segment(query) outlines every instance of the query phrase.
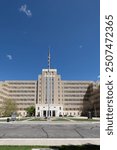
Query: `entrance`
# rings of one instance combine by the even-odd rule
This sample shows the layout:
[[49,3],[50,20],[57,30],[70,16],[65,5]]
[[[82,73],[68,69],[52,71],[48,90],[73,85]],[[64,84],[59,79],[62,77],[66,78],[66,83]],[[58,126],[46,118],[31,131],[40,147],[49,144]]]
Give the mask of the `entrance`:
[[55,111],[56,110],[52,111],[52,116],[55,117]]
[[46,117],[46,111],[44,109],[43,114],[43,116]]
[[51,110],[50,112],[50,117],[51,115]]

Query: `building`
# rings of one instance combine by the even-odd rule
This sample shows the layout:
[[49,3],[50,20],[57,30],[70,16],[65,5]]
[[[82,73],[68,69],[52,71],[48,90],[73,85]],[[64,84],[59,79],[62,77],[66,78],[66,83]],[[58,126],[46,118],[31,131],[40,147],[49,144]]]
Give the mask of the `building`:
[[64,111],[64,115],[77,116],[81,116],[83,111],[84,107],[83,103],[84,101],[88,103],[89,92],[88,94],[87,92],[87,88],[88,88],[91,83],[92,85],[92,81],[62,81],[63,95],[63,99]]
[[94,82],[93,82],[90,84],[89,85],[85,94],[84,97],[87,97],[87,99],[84,98],[83,103],[83,107],[82,114],[86,116],[88,112],[91,112],[93,116],[98,117],[100,116],[100,82],[98,81]]
[[47,117],[72,116],[76,116],[87,115],[87,111],[92,111],[95,116],[99,116],[100,110],[100,98],[99,83],[92,81],[72,81],[62,80],[60,75],[58,74],[56,69],[51,69],[50,66],[50,54],[49,52],[48,59],[48,67],[47,69],[43,69],[41,74],[38,76],[38,80],[36,81],[1,81],[0,84],[0,107],[2,107],[2,104],[5,99],[11,99],[15,101],[17,105],[18,109],[18,113],[23,116],[27,115],[26,114],[26,108],[30,106],[35,106],[36,110],[36,117]]
[[26,114],[26,110],[25,109],[30,106],[35,106],[36,94],[37,94],[36,89],[37,91],[37,81],[3,81],[5,82],[0,82],[0,105],[2,108],[2,102],[7,99],[11,99],[11,100],[15,101],[18,109],[18,113],[23,116],[27,115]]

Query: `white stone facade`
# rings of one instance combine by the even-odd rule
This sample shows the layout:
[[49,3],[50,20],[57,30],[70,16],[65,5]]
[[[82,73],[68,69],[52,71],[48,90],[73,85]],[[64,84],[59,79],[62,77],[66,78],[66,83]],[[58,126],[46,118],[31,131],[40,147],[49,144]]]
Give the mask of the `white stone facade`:
[[63,117],[63,106],[61,105],[56,105],[52,104],[48,105],[48,104],[43,105],[37,104],[36,107],[36,117],[58,117],[62,115]]

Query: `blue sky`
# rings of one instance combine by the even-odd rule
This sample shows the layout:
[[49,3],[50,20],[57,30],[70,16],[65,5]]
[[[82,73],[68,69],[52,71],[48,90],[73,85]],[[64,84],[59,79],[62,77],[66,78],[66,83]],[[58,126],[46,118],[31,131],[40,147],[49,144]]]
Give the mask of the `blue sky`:
[[97,80],[100,73],[100,45],[99,41],[100,27],[100,16],[99,12],[100,8],[99,4],[99,0],[0,0],[0,80],[37,80],[39,74],[41,73],[42,69],[47,68],[48,46],[51,50],[51,68],[56,68],[61,76],[63,80]]

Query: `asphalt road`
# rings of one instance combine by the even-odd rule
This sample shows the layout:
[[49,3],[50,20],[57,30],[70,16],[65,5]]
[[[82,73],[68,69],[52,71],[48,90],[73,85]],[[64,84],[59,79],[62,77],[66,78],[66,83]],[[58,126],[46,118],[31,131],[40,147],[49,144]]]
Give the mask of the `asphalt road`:
[[36,124],[12,124],[14,123],[10,124],[2,123],[0,125],[0,139],[5,138],[99,138],[100,136],[100,124],[98,123],[89,123],[71,124]]

